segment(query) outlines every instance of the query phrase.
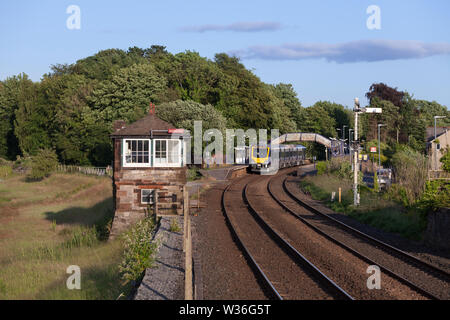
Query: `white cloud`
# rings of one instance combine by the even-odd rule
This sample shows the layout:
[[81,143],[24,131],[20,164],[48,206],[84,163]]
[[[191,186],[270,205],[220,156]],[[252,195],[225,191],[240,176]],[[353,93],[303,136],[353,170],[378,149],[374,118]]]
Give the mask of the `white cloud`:
[[277,46],[253,46],[246,49],[232,52],[230,53],[245,59],[287,60],[293,60],[316,59],[322,58],[339,63],[370,62],[389,60],[412,59],[423,58],[438,55],[443,55],[450,54],[450,43],[427,43],[418,41],[398,40],[361,40],[337,44],[313,43],[294,43]]
[[218,25],[212,24],[193,26],[189,26],[181,28],[180,30],[186,32],[197,32],[201,33],[209,31],[222,31],[245,32],[254,32],[269,31],[273,31],[277,30],[281,28],[280,24],[276,22],[237,22],[232,24],[226,25]]

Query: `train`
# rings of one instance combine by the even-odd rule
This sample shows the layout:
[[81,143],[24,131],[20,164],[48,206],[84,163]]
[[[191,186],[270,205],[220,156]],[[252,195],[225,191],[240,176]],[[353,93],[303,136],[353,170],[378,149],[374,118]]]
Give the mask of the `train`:
[[[296,166],[304,164],[306,157],[306,148],[302,145],[282,144],[274,148],[264,145],[254,145],[249,147],[235,148],[235,155],[236,163],[241,164],[248,164],[252,173],[267,173],[274,170],[289,167]],[[273,154],[278,154],[278,166],[273,162]]]

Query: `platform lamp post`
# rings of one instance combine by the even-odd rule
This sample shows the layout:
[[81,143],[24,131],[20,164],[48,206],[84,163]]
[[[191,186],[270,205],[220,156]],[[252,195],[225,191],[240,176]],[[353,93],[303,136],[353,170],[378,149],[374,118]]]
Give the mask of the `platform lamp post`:
[[[354,129],[349,128],[349,138],[348,136],[349,141],[348,145],[349,145],[350,163],[352,162],[352,149],[351,144],[352,134],[351,134]],[[354,152],[354,147],[353,150]]]
[[[434,116],[434,141],[436,140],[437,136],[437,132],[436,123],[437,119],[447,118],[445,117],[447,116]],[[435,159],[435,170],[437,170],[437,154],[438,148],[437,150],[437,146],[436,144]]]
[[[343,132],[344,147],[345,145],[345,127],[349,127],[347,125],[343,125],[342,134]],[[345,154],[345,149],[344,152]]]
[[379,124],[377,125],[378,129],[378,151],[379,155],[378,164],[379,169],[381,166],[381,149],[380,132],[380,128],[387,125],[383,124]]

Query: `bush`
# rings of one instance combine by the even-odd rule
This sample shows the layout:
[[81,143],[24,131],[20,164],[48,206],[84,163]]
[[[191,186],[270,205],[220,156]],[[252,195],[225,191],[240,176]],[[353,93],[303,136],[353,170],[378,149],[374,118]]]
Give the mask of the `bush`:
[[152,237],[155,229],[156,224],[152,218],[145,218],[132,227],[123,237],[124,249],[124,254],[122,262],[119,267],[120,272],[123,279],[130,282],[134,282],[139,279],[145,269],[153,266],[156,258],[157,249],[159,245],[157,241],[152,241]]
[[447,172],[450,172],[450,148],[447,148],[444,154],[441,158],[440,161],[442,164],[442,169]]
[[187,181],[194,181],[200,179],[201,179],[202,176],[200,172],[198,167],[193,166],[187,170]]
[[403,187],[408,199],[408,203],[412,204],[419,200],[425,188],[425,184],[427,179],[428,167],[428,161],[427,157],[416,151],[408,147],[401,147],[394,155],[392,159],[393,167],[394,165],[395,179],[396,183]]
[[322,175],[322,174],[326,173],[327,169],[327,165],[325,161],[321,161],[316,164],[317,173],[318,175]]
[[351,179],[353,175],[352,171],[352,167],[349,161],[342,161],[340,165],[338,172],[337,170],[337,174],[340,178],[347,179]]
[[435,210],[442,207],[450,207],[450,182],[443,180],[436,180],[432,181],[428,181],[426,184],[425,190],[422,197],[418,203],[418,207],[425,210],[430,209]]
[[37,155],[32,157],[31,172],[27,177],[31,180],[41,180],[46,177],[50,176],[50,175],[56,168],[58,164],[58,159],[56,154],[54,150],[48,149],[41,149],[37,154]]
[[407,194],[406,188],[401,185],[397,184],[392,184],[387,191],[386,196],[389,200],[392,200],[398,203],[401,203],[404,207],[408,207],[413,204],[410,201],[410,199]]
[[5,165],[1,165],[0,168],[0,178],[6,178],[10,175],[12,174],[12,167],[10,166]]

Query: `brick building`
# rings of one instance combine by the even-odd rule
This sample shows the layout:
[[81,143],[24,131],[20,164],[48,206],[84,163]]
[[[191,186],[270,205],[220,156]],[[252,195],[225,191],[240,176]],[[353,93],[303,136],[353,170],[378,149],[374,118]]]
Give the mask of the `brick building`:
[[426,132],[427,152],[430,158],[430,169],[433,171],[442,171],[442,164],[440,160],[444,154],[448,147],[450,149],[450,127],[436,127],[436,141],[434,135],[434,127],[428,127]]
[[181,129],[175,129],[174,126],[158,118],[155,114],[154,104],[148,115],[127,126],[124,121],[115,121],[114,126],[114,131],[112,135],[114,156],[113,169],[113,193],[115,208],[115,213],[110,237],[114,237],[148,214],[155,212],[159,215],[172,214],[183,214],[183,188],[186,182],[186,167],[187,141],[191,137]]

